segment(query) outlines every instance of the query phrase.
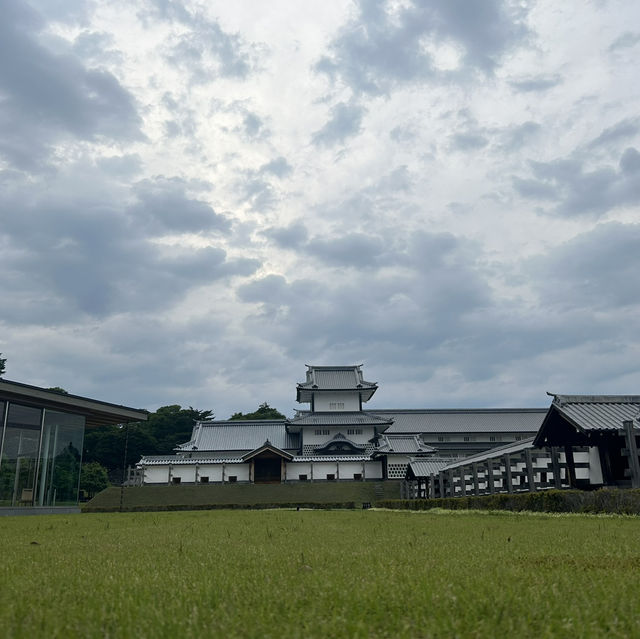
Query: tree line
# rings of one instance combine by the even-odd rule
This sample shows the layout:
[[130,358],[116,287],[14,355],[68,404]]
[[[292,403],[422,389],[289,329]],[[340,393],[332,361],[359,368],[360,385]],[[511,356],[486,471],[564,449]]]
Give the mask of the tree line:
[[[183,408],[179,405],[167,405],[159,408],[150,414],[146,422],[138,422],[125,425],[114,425],[98,427],[85,432],[83,457],[84,481],[81,480],[81,488],[91,494],[98,491],[94,483],[102,484],[108,481],[117,485],[122,481],[124,469],[137,463],[143,455],[172,455],[176,446],[190,440],[195,421],[214,420],[213,410],[199,410],[192,407]],[[235,412],[229,420],[254,420],[285,419],[284,415],[265,402],[255,411],[250,413]]]

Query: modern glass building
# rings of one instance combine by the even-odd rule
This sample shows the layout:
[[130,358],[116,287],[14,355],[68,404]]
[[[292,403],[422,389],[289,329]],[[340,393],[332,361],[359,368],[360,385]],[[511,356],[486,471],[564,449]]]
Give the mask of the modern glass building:
[[48,508],[78,506],[80,473],[85,429],[103,425],[147,420],[147,412],[6,380],[0,380],[0,508]]

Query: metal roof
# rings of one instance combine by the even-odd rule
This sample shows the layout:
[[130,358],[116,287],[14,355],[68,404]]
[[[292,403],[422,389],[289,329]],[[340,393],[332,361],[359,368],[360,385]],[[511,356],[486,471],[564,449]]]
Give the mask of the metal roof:
[[71,394],[47,389],[18,382],[0,379],[0,400],[28,404],[47,409],[70,412],[85,416],[86,426],[89,428],[103,425],[124,423],[148,420],[148,411],[137,409]]
[[534,437],[523,440],[495,448],[448,463],[444,469],[446,470],[468,465],[475,462],[479,462],[488,459],[500,457],[506,454],[513,454],[518,453],[526,449],[534,447]]
[[235,420],[233,421],[222,421],[200,422],[195,426],[192,440],[177,447],[176,450],[183,451],[252,451],[263,445],[268,439],[272,445],[283,450],[298,450],[300,446],[299,434],[287,432],[287,420],[265,420],[247,421]]
[[408,465],[415,477],[429,477],[432,473],[436,474],[446,466],[451,460],[430,458],[424,458],[426,459],[412,460]]
[[346,425],[368,425],[383,426],[391,423],[391,420],[383,418],[368,412],[359,411],[357,412],[320,412],[298,411],[297,416],[291,420],[291,424],[296,426],[317,425],[335,425],[339,426]]
[[584,431],[597,430],[618,430],[623,428],[623,421],[636,420],[635,426],[638,427],[638,418],[640,414],[640,396],[624,396],[562,395],[551,394],[554,398],[552,405],[561,414],[580,429]]
[[384,434],[407,433],[474,433],[481,432],[494,433],[498,432],[533,433],[537,432],[547,412],[547,409],[518,409],[502,408],[500,409],[409,409],[370,410],[369,413],[379,417],[393,420],[393,424],[386,430]]
[[417,435],[389,435],[385,434],[380,437],[380,443],[375,452],[380,453],[434,453],[436,449],[421,442]]

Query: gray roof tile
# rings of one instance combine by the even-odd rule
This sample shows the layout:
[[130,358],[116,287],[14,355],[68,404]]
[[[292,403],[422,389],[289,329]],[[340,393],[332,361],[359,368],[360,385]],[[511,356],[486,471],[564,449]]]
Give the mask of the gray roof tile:
[[373,410],[367,411],[379,417],[393,420],[393,424],[386,430],[384,434],[409,433],[454,433],[503,432],[532,433],[537,432],[547,412],[547,409],[426,409],[392,410]]
[[305,425],[368,425],[383,426],[390,423],[391,420],[380,417],[369,412],[357,411],[359,412],[319,412],[299,411],[296,417],[291,420],[291,424],[296,426]]
[[[587,396],[565,395],[553,395],[554,399],[552,405],[564,416],[584,431],[595,430],[617,430],[622,428],[624,421],[638,419],[640,412],[640,396]],[[634,424],[638,428],[638,420]]]
[[299,450],[300,438],[299,434],[287,432],[286,420],[268,420],[246,421],[236,420],[238,421],[223,421],[199,422],[194,429],[193,439],[189,442],[175,448],[179,451],[251,451],[262,446],[267,439],[277,448],[285,450]]

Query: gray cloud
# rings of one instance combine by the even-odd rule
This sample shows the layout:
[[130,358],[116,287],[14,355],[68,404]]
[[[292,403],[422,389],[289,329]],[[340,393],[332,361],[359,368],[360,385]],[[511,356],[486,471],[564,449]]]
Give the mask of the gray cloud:
[[88,140],[100,139],[125,140],[143,139],[140,121],[132,95],[123,88],[112,74],[101,69],[86,69],[81,60],[71,53],[52,52],[38,41],[38,33],[42,27],[41,18],[26,5],[12,4],[4,8],[3,19],[0,23],[0,91],[4,97],[0,104],[0,152],[18,167],[33,167],[45,159],[49,145],[64,137]]
[[284,157],[280,156],[262,165],[258,172],[261,174],[271,174],[279,178],[283,178],[289,176],[292,172],[292,168],[291,166]]
[[320,130],[316,131],[312,137],[312,142],[317,146],[332,146],[338,143],[343,143],[348,138],[358,134],[361,130],[362,119],[367,110],[363,107],[356,104],[349,104],[341,102],[331,108],[331,117]]
[[640,253],[637,249],[640,244],[640,224],[624,224],[614,222],[597,225],[593,230],[581,234],[550,251],[547,255],[530,260],[528,267],[536,278],[543,303],[548,306],[594,312],[606,312],[640,304]]
[[542,92],[560,85],[563,81],[562,77],[558,75],[552,75],[550,76],[534,76],[510,81],[509,84],[515,90],[519,92]]
[[285,227],[271,227],[263,231],[263,235],[274,242],[278,246],[288,249],[294,249],[306,244],[308,237],[308,230],[302,221],[296,221]]
[[156,234],[188,232],[194,233],[212,231],[228,233],[231,227],[230,221],[226,216],[216,213],[210,205],[204,202],[187,197],[186,192],[187,184],[182,179],[160,177],[153,180],[147,179],[137,183],[133,189],[138,201],[130,210],[131,215],[135,218],[136,223],[144,227],[149,233]]
[[625,140],[637,135],[640,130],[640,118],[635,117],[624,119],[612,126],[605,129],[594,139],[589,143],[588,148],[592,148],[602,146],[606,146],[617,143],[621,140]]
[[634,46],[640,42],[640,32],[635,32],[627,31],[618,37],[613,41],[609,47],[609,51],[615,51],[623,49],[630,48]]
[[640,202],[640,181],[636,176],[638,159],[636,148],[628,148],[620,157],[618,169],[609,165],[593,169],[586,169],[583,161],[577,158],[556,160],[549,162],[529,162],[533,176],[529,178],[513,177],[513,186],[520,195],[530,198],[556,200],[558,204],[549,211],[562,216],[600,216],[617,207]]
[[206,84],[218,77],[234,78],[244,80],[258,68],[258,55],[265,55],[264,48],[247,42],[237,33],[226,32],[216,20],[210,20],[198,11],[192,11],[180,3],[157,0],[148,9],[140,14],[143,19],[154,18],[182,24],[186,27],[187,31],[168,38],[166,45],[167,49],[166,57],[167,61],[189,74],[192,82],[198,84]]
[[424,45],[427,41],[437,46],[453,42],[463,50],[463,67],[490,74],[505,53],[523,41],[528,33],[523,21],[526,12],[500,0],[489,0],[479,3],[469,3],[463,0],[438,0],[427,3],[416,1],[399,5],[392,11],[383,0],[358,0],[357,15],[345,25],[338,36],[331,42],[330,53],[319,60],[315,69],[335,79],[340,79],[357,92],[377,95],[387,93],[396,86],[448,74],[438,71],[431,54]]

